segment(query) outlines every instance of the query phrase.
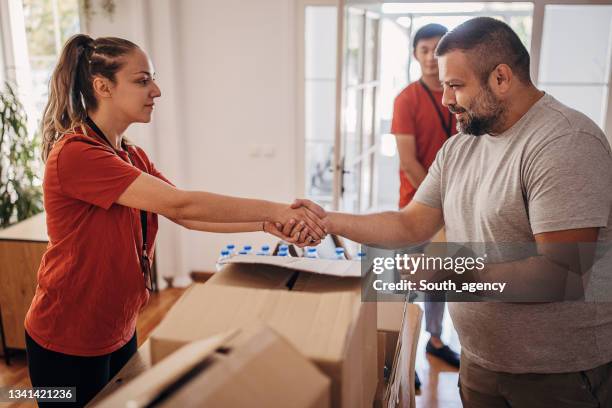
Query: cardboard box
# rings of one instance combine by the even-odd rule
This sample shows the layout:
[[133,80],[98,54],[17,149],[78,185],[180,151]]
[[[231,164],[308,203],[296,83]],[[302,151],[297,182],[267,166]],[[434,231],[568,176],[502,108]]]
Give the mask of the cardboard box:
[[385,364],[390,370],[393,365],[400,332],[404,318],[404,302],[378,302],[377,309],[377,329],[378,331],[386,334],[384,348],[385,346]]
[[264,322],[287,340],[331,379],[332,407],[371,407],[377,384],[376,303],[361,303],[360,264],[352,261],[336,261],[283,257],[262,257],[245,255],[231,258],[225,267],[205,284],[194,284],[174,306],[152,334],[151,345],[153,362],[160,361],[185,343],[241,327],[256,321]]
[[383,400],[386,387],[386,382],[384,376],[385,359],[385,355],[386,333],[378,331],[377,336],[377,364],[378,382],[374,401],[376,406],[377,402]]
[[382,399],[375,402],[376,406],[392,408],[397,407],[416,407],[414,386],[415,380],[415,370],[416,352],[420,331],[422,316],[422,311],[419,306],[405,302],[378,302],[377,329],[385,334],[385,365],[391,369],[389,380]]
[[101,408],[114,408],[122,406],[147,406],[152,402],[161,407],[255,407],[281,407],[326,408],[330,406],[330,380],[285,340],[271,329],[260,324],[255,324],[244,329],[189,343],[118,390],[95,406]]

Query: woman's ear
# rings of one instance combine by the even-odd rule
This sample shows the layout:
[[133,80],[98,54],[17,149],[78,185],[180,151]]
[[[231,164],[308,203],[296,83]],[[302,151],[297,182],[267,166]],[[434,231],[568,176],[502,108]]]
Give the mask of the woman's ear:
[[95,95],[100,98],[109,98],[112,96],[111,91],[110,81],[106,78],[100,77],[95,77],[93,80],[93,90]]

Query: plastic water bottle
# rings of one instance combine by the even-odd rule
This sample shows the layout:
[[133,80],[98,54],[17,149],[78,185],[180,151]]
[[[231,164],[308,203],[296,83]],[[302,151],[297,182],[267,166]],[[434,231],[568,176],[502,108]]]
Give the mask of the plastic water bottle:
[[233,255],[235,252],[235,248],[236,248],[234,244],[228,244],[227,247],[226,247],[229,252],[230,255]]
[[250,254],[252,251],[252,246],[250,245],[246,245],[243,247],[243,251],[244,251],[248,254]]
[[277,256],[290,256],[289,251],[289,246],[285,244],[280,244],[279,247],[277,254]]
[[335,254],[336,254],[335,259],[340,260],[344,260],[346,259],[344,255],[344,248],[340,247],[336,247]]
[[226,249],[225,249],[221,251],[220,256],[217,261],[216,264],[216,270],[219,271],[223,268],[224,265],[221,262],[224,260],[229,258],[230,254],[230,252]]
[[256,254],[262,256],[266,256],[270,255],[270,249],[269,245],[264,245],[260,248],[262,249]]
[[306,253],[306,258],[312,258],[314,259],[319,258],[317,251],[318,250],[314,247],[308,247]]
[[289,246],[286,244],[281,244],[280,246],[279,244],[278,256],[286,256],[290,257],[291,256],[289,252]]

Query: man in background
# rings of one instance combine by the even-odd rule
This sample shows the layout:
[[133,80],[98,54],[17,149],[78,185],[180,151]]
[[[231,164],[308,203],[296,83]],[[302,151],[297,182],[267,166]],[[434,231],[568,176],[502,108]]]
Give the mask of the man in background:
[[[413,55],[420,65],[422,74],[420,79],[408,85],[395,99],[391,129],[391,133],[395,135],[400,162],[400,188],[399,209],[404,208],[409,204],[418,188],[424,179],[439,150],[449,137],[456,133],[456,119],[447,108],[442,105],[443,90],[439,78],[438,63],[435,54],[435,50],[442,36],[448,32],[447,28],[439,24],[428,24],[417,30],[413,40]],[[441,341],[443,316],[445,308],[444,298],[441,299],[425,294],[425,313],[426,329],[430,336],[426,349],[427,353],[441,359],[455,368],[459,368],[460,356]],[[416,388],[420,388],[420,381],[416,375]],[[438,235],[444,235],[442,230]]]

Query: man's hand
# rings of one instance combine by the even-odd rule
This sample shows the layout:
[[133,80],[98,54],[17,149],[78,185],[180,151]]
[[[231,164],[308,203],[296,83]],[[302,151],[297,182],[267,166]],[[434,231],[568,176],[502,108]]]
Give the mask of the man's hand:
[[[292,238],[292,243],[300,247],[311,246],[317,246],[324,237],[319,238],[316,242],[309,240],[309,233],[301,233],[303,226],[287,223],[282,225],[275,225],[281,234]],[[317,204],[309,200],[303,199],[297,199],[292,203],[291,208],[296,209],[305,209],[310,212],[317,215],[322,222],[327,233],[329,226],[329,222],[327,214],[323,208]]]
[[263,230],[289,243],[292,243],[300,247],[311,246],[317,246],[325,236],[327,232],[327,223],[326,219],[327,215],[323,208],[316,204],[308,200],[296,200],[293,204],[280,212],[275,218],[279,220],[275,222],[264,222],[263,226]]
[[326,214],[322,208],[316,205],[308,206],[299,206],[294,203],[291,206],[283,208],[274,216],[272,220],[278,229],[282,228],[277,225],[281,224],[285,236],[292,237],[301,232],[306,227],[309,234],[316,240],[321,240],[327,235],[327,227],[324,221]]

